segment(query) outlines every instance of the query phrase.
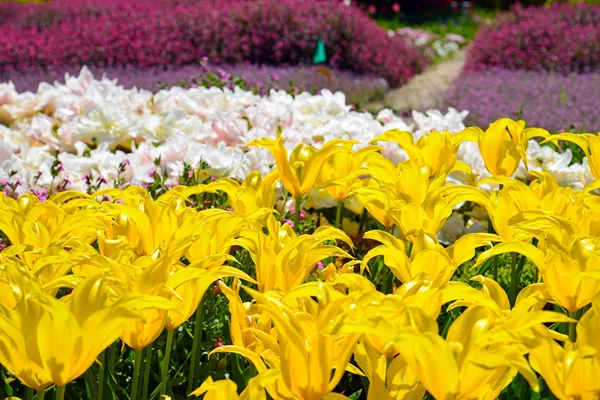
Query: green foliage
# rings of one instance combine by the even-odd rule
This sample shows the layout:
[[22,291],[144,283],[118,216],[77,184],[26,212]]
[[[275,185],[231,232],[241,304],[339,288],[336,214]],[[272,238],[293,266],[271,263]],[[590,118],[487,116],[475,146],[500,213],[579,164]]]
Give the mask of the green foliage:
[[451,18],[446,21],[441,19],[429,21],[421,24],[412,24],[397,17],[392,19],[388,18],[377,18],[377,24],[386,29],[394,30],[409,26],[408,27],[422,29],[443,36],[450,33],[460,35],[469,40],[473,38],[479,29],[482,23],[492,20],[497,15],[495,11],[483,8],[476,8],[474,12],[470,15]]

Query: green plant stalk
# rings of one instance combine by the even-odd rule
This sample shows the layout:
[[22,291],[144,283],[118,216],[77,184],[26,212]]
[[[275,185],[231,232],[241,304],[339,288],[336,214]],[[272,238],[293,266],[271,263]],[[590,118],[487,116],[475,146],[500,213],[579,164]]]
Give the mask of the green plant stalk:
[[[578,322],[571,322],[573,323],[569,323],[569,328],[568,335],[571,342],[575,342],[577,337],[576,329],[577,323]],[[572,312],[569,311],[569,317],[577,321],[579,320],[579,313],[578,311]]]
[[517,284],[518,277],[517,274],[517,261],[518,253],[513,252],[511,255],[511,263],[510,267],[511,279],[509,289],[509,302],[512,308],[514,306],[516,298]]
[[336,216],[336,220],[335,227],[339,229],[341,229],[342,221],[342,216],[344,203],[343,200],[338,200]]
[[283,189],[284,195],[282,208],[281,211],[280,215],[276,217],[280,222],[285,213],[285,209],[287,202],[289,198],[289,193],[284,187]]
[[359,227],[358,231],[359,235],[362,235],[364,231],[365,226],[368,216],[368,212],[366,208],[364,208],[363,213],[362,213],[359,225]]
[[148,396],[149,378],[150,374],[150,370],[152,358],[152,343],[146,347],[145,353],[146,351],[145,359],[144,372],[142,384],[142,399],[147,400]]
[[161,389],[160,394],[161,396],[165,395],[167,386],[168,374],[169,365],[170,357],[172,346],[174,331],[167,330],[167,340],[164,359],[162,375]]
[[36,400],[43,400],[45,395],[45,391],[43,388],[42,390],[38,390],[36,393]]
[[66,386],[56,386],[56,393],[55,400],[64,400]]
[[105,350],[104,350],[100,353],[99,357],[100,367],[98,379],[98,387],[97,391],[99,400],[103,400],[104,379],[106,362]]
[[295,210],[294,221],[294,226],[296,230],[299,230],[300,216],[302,197],[296,197],[295,200]]
[[394,276],[391,270],[388,268],[387,276],[386,277],[383,283],[383,293],[387,295],[388,294],[392,294],[393,292],[393,286]]
[[191,362],[189,374],[188,379],[188,393],[192,392],[196,386],[195,375],[195,371],[197,360],[199,343],[201,342],[202,338],[202,328],[204,316],[204,297],[200,303],[196,311],[195,321],[193,342],[192,347]]
[[29,387],[26,386],[25,389],[25,400],[32,400],[33,398],[33,389]]
[[135,350],[134,366],[133,377],[131,392],[130,400],[137,400],[137,395],[139,383],[139,378],[142,361],[142,350]]

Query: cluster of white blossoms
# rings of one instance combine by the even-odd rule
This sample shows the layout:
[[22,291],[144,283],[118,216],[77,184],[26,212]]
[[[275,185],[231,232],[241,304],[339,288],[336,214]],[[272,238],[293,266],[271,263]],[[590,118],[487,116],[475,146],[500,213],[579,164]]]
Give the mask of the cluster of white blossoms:
[[[449,109],[446,114],[433,110],[425,113],[413,112],[413,123],[409,125],[390,110],[383,110],[376,116],[366,112],[356,112],[346,101],[344,94],[323,90],[317,96],[306,93],[292,96],[282,91],[272,90],[268,96],[260,96],[238,88],[234,90],[202,87],[187,89],[175,87],[154,93],[144,90],[126,89],[106,77],[97,81],[87,69],[83,68],[79,76],[67,76],[64,84],[40,84],[37,93],[18,93],[12,83],[0,83],[0,183],[15,195],[34,190],[74,189],[86,191],[91,181],[104,185],[110,185],[123,180],[129,184],[142,185],[153,182],[156,170],[167,176],[166,185],[176,184],[186,164],[195,169],[204,163],[213,176],[241,179],[255,169],[265,174],[272,168],[273,160],[268,150],[245,145],[254,139],[283,137],[289,150],[302,142],[318,147],[335,137],[359,141],[357,148],[366,145],[375,137],[390,129],[398,129],[412,132],[416,140],[431,130],[459,131],[465,128],[463,121],[468,112]],[[586,163],[569,165],[572,156],[570,152],[558,153],[548,147],[541,147],[532,140],[528,152],[531,169],[543,170],[554,175],[562,186],[582,187],[591,179]],[[472,183],[488,175],[475,143],[462,143],[458,156],[473,168]],[[394,143],[380,143],[385,156],[395,162],[406,160],[408,156]],[[518,174],[526,177],[527,171],[520,167]],[[451,178],[464,182],[464,177]]]

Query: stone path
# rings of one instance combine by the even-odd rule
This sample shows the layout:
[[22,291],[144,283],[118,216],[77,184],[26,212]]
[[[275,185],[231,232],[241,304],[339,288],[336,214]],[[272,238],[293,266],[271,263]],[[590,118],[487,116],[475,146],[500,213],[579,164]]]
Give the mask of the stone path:
[[369,104],[366,108],[373,111],[384,108],[389,108],[398,112],[415,109],[433,108],[437,108],[442,105],[443,96],[454,80],[458,77],[465,62],[465,49],[456,53],[454,57],[440,63],[427,67],[423,73],[416,76],[408,83],[405,85],[387,92],[383,100]]

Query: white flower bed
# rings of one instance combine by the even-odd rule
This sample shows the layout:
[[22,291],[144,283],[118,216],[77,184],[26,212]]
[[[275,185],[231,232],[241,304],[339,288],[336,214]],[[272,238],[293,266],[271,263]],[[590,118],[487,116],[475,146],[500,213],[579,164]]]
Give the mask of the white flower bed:
[[[356,112],[346,103],[344,94],[323,90],[318,96],[305,93],[293,97],[281,91],[273,91],[267,96],[262,97],[240,89],[195,88],[191,89],[173,88],[154,94],[146,90],[126,89],[109,79],[96,80],[85,67],[78,77],[68,77],[65,84],[41,84],[37,93],[17,93],[11,83],[0,83],[0,136],[0,183],[10,184],[17,195],[33,189],[56,187],[61,182],[61,188],[87,190],[86,179],[101,179],[108,186],[121,177],[133,184],[151,183],[155,169],[168,172],[168,184],[174,184],[184,169],[184,162],[196,168],[203,161],[209,164],[211,173],[217,177],[226,176],[241,179],[253,170],[268,173],[272,159],[268,151],[244,145],[253,139],[283,135],[290,150],[302,141],[317,147],[334,138],[355,139],[366,145],[372,138],[389,129],[409,130],[417,138],[434,129],[455,132],[464,129],[463,121],[467,114],[450,108],[446,114],[435,111],[413,114],[414,124],[408,125],[389,110],[381,111],[377,116],[364,112]],[[569,150],[560,154],[531,141],[528,154],[531,168],[552,173],[562,185],[580,188],[591,179],[586,163],[568,166],[572,156]],[[459,159],[471,165],[474,174],[470,183],[488,175],[475,143],[464,143],[459,150]],[[407,155],[394,143],[382,143],[385,156],[396,162],[405,160]],[[51,168],[58,165],[56,160],[60,161],[58,177],[52,178]],[[526,176],[525,168],[519,168],[518,176]],[[125,166],[120,173],[119,165]]]

